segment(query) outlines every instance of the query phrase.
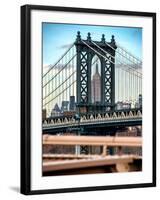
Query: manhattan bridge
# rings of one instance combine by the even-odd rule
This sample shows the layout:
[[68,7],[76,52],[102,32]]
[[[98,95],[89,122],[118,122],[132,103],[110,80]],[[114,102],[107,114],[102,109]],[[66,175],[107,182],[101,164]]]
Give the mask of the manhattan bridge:
[[[93,41],[90,32],[84,40],[79,31],[74,42],[54,65],[50,65],[48,71],[43,74],[42,82],[43,84],[43,133],[55,134],[60,133],[62,134],[67,132],[71,133],[74,132],[80,135],[114,135],[116,131],[127,127],[138,126],[142,126],[142,61],[120,45],[112,35],[110,41],[106,41],[104,33],[99,41]],[[53,114],[53,108],[57,106],[57,110]],[[64,109],[65,105],[67,108]]]

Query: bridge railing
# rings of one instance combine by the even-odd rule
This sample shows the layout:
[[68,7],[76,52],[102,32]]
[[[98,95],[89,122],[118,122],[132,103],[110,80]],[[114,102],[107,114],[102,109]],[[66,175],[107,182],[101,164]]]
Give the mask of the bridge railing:
[[43,135],[43,145],[67,145],[74,146],[78,145],[93,146],[101,146],[103,147],[102,156],[106,156],[107,154],[107,148],[110,147],[119,147],[119,152],[118,150],[117,153],[120,154],[121,154],[121,149],[120,147],[142,147],[142,137],[120,137],[112,136],[114,137],[108,136],[68,136],[59,136]]

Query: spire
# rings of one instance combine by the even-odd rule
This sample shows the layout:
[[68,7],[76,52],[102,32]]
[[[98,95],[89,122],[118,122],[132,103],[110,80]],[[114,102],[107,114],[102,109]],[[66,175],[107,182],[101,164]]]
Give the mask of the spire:
[[106,35],[102,34],[101,42],[105,43],[105,36]]
[[96,63],[96,74],[99,74],[98,67],[98,63]]
[[79,42],[81,41],[81,38],[80,31],[77,32],[77,37],[76,41]]
[[87,40],[90,42],[91,42],[91,34],[92,33],[88,32]]

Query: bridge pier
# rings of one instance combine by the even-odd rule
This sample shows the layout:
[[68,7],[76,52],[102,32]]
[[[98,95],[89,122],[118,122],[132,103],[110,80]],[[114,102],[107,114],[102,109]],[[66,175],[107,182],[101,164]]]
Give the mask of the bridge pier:
[[[77,33],[77,37],[75,43],[77,54],[77,107],[77,111],[80,113],[94,113],[95,111],[104,112],[108,109],[113,110],[115,105],[115,61],[114,59],[115,55],[115,51],[117,47],[115,41],[114,36],[112,36],[111,41],[106,43],[104,33],[102,36],[101,41],[93,41],[89,32],[86,40],[81,39],[81,36],[79,30]],[[101,86],[98,90],[101,90],[99,100],[95,102],[91,102],[92,96],[91,90],[91,86],[92,62],[94,56],[97,56],[101,64],[101,75],[99,74]],[[108,54],[105,53],[108,52]],[[98,74],[98,69],[97,72]]]

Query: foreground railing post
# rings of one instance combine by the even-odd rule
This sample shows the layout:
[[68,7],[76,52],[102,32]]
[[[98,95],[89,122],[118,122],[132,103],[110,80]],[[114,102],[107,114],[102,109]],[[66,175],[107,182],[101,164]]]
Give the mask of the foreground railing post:
[[[78,124],[78,136],[82,135],[81,134],[80,122],[80,118],[79,114],[75,114],[74,118],[76,122],[77,120]],[[76,155],[80,155],[81,153],[81,149],[80,145],[77,145],[76,143],[75,150]]]
[[75,151],[76,155],[80,155],[80,145],[76,145],[75,147]]
[[123,154],[122,147],[120,146],[118,147],[117,148],[117,154],[120,156]]
[[108,146],[104,145],[103,146],[102,156],[106,156],[107,154],[107,147]]

